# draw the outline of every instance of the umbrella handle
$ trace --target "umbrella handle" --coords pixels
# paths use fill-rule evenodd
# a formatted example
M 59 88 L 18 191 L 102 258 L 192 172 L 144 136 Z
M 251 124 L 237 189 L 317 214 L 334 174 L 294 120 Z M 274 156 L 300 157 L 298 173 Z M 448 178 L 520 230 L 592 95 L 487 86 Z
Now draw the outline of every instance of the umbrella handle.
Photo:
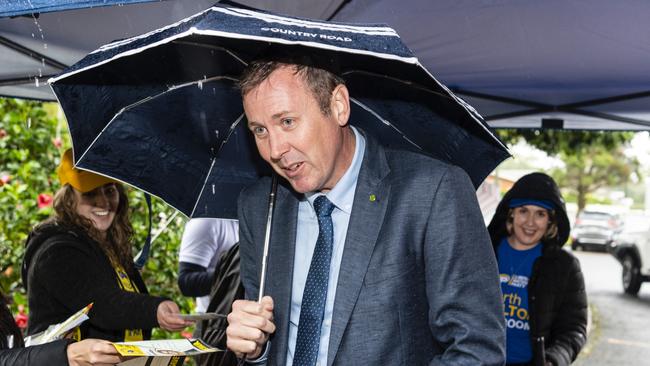
M 266 280 L 268 256 L 273 215 L 278 182 L 277 174 L 274 173 L 272 176 L 272 180 L 271 191 L 269 195 L 269 201 L 266 228 L 263 251 L 262 264 L 258 296 L 258 302 L 261 302 L 262 298 L 264 295 Z
M 269 201 L 266 228 L 263 251 L 262 264 L 260 279 L 258 298 L 258 303 L 260 303 L 264 294 L 266 278 L 267 267 L 269 246 L 270 242 L 271 230 L 277 187 L 278 181 L 277 174 L 273 173 L 271 189 L 269 196 Z M 237 366 L 242 366 L 246 364 L 247 356 L 245 353 L 238 361 Z

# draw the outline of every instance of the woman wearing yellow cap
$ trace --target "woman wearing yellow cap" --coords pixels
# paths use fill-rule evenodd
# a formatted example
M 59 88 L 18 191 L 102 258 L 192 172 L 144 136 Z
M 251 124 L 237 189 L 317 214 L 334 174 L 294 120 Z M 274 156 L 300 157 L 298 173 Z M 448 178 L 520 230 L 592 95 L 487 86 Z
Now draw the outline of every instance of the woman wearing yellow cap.
M 23 263 L 23 281 L 27 286 L 30 311 L 28 334 L 34 334 L 44 330 L 50 325 L 61 322 L 88 304 L 94 303 L 88 319 L 72 335 L 77 339 L 96 338 L 114 341 L 134 341 L 148 339 L 152 328 L 158 326 L 166 330 L 180 331 L 191 323 L 177 317 L 179 309 L 175 303 L 167 299 L 149 295 L 140 275 L 133 265 L 131 240 L 133 233 L 128 214 L 128 199 L 121 184 L 109 178 L 74 168 L 71 150 L 66 150 L 57 171 L 62 186 L 54 196 L 54 216 L 36 227 L 29 236 Z

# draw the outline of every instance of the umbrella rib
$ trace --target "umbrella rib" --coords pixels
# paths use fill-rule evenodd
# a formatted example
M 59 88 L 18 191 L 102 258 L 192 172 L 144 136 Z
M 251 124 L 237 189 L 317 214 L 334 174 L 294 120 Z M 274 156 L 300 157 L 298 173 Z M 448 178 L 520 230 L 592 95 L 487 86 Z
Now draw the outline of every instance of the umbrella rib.
M 350 97 L 350 100 L 374 116 L 386 125 L 392 128 L 400 134 L 407 141 L 420 150 L 423 150 L 418 144 L 413 141 L 389 121 L 385 119 L 373 110 L 358 100 L 354 98 Z
M 416 83 L 398 78 L 376 73 L 363 70 L 349 70 L 342 73 L 342 76 L 346 76 L 350 74 L 356 73 L 370 76 L 374 76 L 394 81 L 411 86 L 416 89 L 424 91 L 431 94 L 434 94 L 447 99 L 454 100 L 452 96 L 448 94 L 438 92 L 426 87 Z
M 146 97 L 149 98 L 156 98 L 164 94 L 177 89 L 196 84 L 197 85 L 201 84 L 205 82 L 209 82 L 219 80 L 229 80 L 234 82 L 238 82 L 238 79 L 233 77 L 227 76 L 213 76 L 209 78 L 205 77 L 194 81 L 187 82 L 182 84 L 178 84 L 168 87 L 168 90 L 162 92 L 152 97 Z M 131 105 L 125 108 L 130 108 L 133 106 Z
M 218 50 L 224 51 L 234 58 L 242 64 L 244 65 L 248 65 L 248 63 L 246 62 L 231 51 L 225 48 L 214 45 L 203 44 L 195 42 L 184 41 L 178 40 L 173 40 L 172 43 L 192 46 Z
M 198 205 L 200 199 L 207 184 L 209 178 L 216 162 L 217 157 L 214 157 L 205 179 L 198 197 L 192 210 L 191 214 L 192 218 L 195 212 Z M 218 151 L 222 150 L 221 149 L 228 140 L 238 125 L 244 117 L 243 112 L 233 123 L 230 128 L 228 135 L 224 139 L 221 144 Z
M 211 164 L 206 176 L 200 192 L 195 202 L 194 206 L 190 215 L 190 217 L 193 217 L 201 197 L 202 197 L 203 191 L 204 191 L 208 180 L 216 162 L 217 157 L 213 157 L 215 158 L 212 158 Z
M 231 124 L 229 132 L 227 136 L 222 142 L 220 147 L 219 150 L 220 151 L 222 147 L 226 144 L 230 137 L 234 132 L 236 128 L 245 116 L 243 112 L 235 121 Z

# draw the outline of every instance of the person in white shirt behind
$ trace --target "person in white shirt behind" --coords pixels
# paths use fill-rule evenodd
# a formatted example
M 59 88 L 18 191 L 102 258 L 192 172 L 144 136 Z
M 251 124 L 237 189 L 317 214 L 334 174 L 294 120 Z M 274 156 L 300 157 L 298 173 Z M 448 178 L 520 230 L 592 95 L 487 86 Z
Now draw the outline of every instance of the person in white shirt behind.
M 179 269 L 178 284 L 183 295 L 196 297 L 196 312 L 205 312 L 210 301 L 209 296 L 220 256 L 238 241 L 238 221 L 234 220 L 210 218 L 193 218 L 187 222 L 182 237 L 179 258 Z

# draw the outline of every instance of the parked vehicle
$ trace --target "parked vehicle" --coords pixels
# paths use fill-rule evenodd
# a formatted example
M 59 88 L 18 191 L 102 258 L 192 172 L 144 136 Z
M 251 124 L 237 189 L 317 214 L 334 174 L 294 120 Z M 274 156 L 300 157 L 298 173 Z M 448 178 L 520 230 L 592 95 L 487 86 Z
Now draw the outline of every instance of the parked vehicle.
M 573 250 L 582 249 L 593 249 L 603 251 L 607 251 L 607 246 L 611 244 L 614 235 L 620 231 L 623 225 L 619 215 L 605 212 L 589 211 L 583 211 L 578 216 L 574 224 L 571 234 L 572 241 L 571 246 Z
M 629 294 L 636 295 L 639 291 L 642 283 L 650 281 L 650 216 L 644 215 L 630 215 L 625 217 L 625 224 L 623 230 L 616 234 L 608 249 L 611 254 L 622 264 L 622 280 L 624 291 Z

